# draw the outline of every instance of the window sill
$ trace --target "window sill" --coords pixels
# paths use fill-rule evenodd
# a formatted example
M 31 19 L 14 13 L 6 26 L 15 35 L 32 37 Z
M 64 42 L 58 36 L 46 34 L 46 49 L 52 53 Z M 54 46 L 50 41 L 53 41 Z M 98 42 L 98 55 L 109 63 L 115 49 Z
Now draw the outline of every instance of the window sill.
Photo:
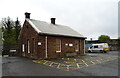
M 62 52 L 60 51 L 55 51 L 58 52 Z
M 77 52 L 80 50 L 75 50 Z

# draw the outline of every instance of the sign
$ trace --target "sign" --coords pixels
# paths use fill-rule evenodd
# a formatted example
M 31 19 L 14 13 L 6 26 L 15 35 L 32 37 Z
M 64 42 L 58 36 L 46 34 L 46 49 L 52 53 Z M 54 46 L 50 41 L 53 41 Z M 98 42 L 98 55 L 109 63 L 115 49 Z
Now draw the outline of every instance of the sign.
M 68 46 L 67 42 L 65 45 Z
M 38 42 L 38 46 L 41 46 L 41 42 Z
M 69 46 L 73 46 L 73 44 L 69 44 Z
M 10 50 L 10 52 L 16 52 L 16 50 Z

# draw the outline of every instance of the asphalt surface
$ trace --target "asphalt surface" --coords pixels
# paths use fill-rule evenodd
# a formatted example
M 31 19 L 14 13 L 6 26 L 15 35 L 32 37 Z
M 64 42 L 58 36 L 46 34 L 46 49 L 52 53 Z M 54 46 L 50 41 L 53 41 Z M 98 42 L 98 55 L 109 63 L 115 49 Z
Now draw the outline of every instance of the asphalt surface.
M 2 75 L 5 76 L 118 76 L 118 51 L 111 51 L 107 53 L 86 53 L 86 55 L 77 57 L 75 58 L 64 58 L 54 59 L 38 60 L 34 60 L 26 58 L 20 57 L 3 57 L 2 60 Z M 90 62 L 94 60 L 94 63 Z M 65 65 L 64 67 L 62 66 L 63 64 Z M 56 63 L 56 65 L 54 64 L 52 63 Z M 83 62 L 80 61 L 83 60 Z M 101 57 L 101 61 L 100 59 Z

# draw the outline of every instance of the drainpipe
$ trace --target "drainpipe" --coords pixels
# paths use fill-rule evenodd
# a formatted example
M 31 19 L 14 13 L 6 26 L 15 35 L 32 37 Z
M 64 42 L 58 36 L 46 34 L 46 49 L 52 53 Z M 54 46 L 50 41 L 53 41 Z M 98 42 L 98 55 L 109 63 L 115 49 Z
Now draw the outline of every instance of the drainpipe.
M 47 52 L 47 36 L 45 37 L 46 44 L 46 48 L 45 51 L 46 49 L 45 53 L 46 51 L 45 55 L 46 59 L 48 55 Z
M 84 55 L 85 53 L 85 39 L 84 41 Z

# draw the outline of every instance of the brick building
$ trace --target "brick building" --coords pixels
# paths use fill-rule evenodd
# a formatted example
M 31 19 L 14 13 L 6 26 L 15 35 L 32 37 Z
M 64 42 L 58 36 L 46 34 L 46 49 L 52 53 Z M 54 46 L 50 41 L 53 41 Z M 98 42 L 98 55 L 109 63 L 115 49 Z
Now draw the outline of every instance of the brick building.
M 51 23 L 43 22 L 45 21 L 40 21 L 32 19 L 30 19 L 30 13 L 27 13 L 26 11 L 25 16 L 25 21 L 21 30 L 19 37 L 19 55 L 32 58 L 52 58 L 65 57 L 65 52 L 72 52 L 76 53 L 76 55 L 84 54 L 85 50 L 84 48 L 85 40 L 86 37 L 83 36 L 69 27 L 61 25 L 56 24 L 55 19 L 56 18 L 51 18 Z

